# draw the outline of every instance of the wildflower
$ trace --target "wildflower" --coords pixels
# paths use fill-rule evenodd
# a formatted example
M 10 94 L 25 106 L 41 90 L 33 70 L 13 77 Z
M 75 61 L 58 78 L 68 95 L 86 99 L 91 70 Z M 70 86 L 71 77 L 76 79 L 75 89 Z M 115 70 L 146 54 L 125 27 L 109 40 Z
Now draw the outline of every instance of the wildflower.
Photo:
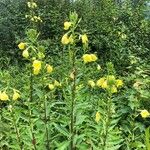
M 24 58 L 28 58 L 29 57 L 29 53 L 27 49 L 23 51 L 22 55 Z
M 38 75 L 40 71 L 39 69 L 33 69 L 33 73 L 34 75 Z
M 88 42 L 88 38 L 86 34 L 84 34 L 80 37 L 82 38 L 82 42 L 83 44 L 87 44 Z
M 15 90 L 14 91 L 13 98 L 11 99 L 16 100 L 18 100 L 20 98 L 20 94 Z
M 96 85 L 99 87 L 101 87 L 105 81 L 105 78 L 101 78 L 97 81 Z
M 84 63 L 93 62 L 97 60 L 97 56 L 94 54 L 84 54 L 82 58 L 83 58 Z
M 33 16 L 31 19 L 31 21 L 38 22 L 38 21 L 43 22 L 39 16 Z
M 54 82 L 54 86 L 59 87 L 61 86 L 61 82 L 60 84 L 56 79 Z
M 0 92 L 0 100 L 5 101 L 9 99 L 9 98 L 5 91 L 4 92 Z
M 89 54 L 84 54 L 82 58 L 83 58 L 84 63 L 87 63 L 92 61 L 91 55 Z
M 101 87 L 104 89 L 108 88 L 107 80 L 105 80 L 102 85 Z
M 146 118 L 150 116 L 150 113 L 146 110 L 142 110 L 140 114 L 141 114 L 142 118 Z
M 92 59 L 92 61 L 96 61 L 98 59 L 96 55 L 94 54 L 90 54 Z
M 117 93 L 117 89 L 114 85 L 110 88 L 110 92 L 113 93 Z
M 116 85 L 117 87 L 121 87 L 123 85 L 123 81 L 119 79 L 117 80 L 116 81 Z
M 49 84 L 48 86 L 50 90 L 53 90 L 55 88 L 53 84 Z
M 35 60 L 33 62 L 33 66 L 32 64 L 33 68 L 33 74 L 37 75 L 38 74 L 39 74 L 41 67 L 41 61 Z
M 99 112 L 96 112 L 95 119 L 96 122 L 98 123 L 100 121 L 101 117 Z
M 71 22 L 64 22 L 64 30 L 68 30 L 72 24 Z
M 73 36 L 71 35 L 70 34 L 69 41 L 72 45 L 74 42 Z
M 95 82 L 93 80 L 89 80 L 88 83 L 88 85 L 92 87 L 92 89 L 95 85 Z
M 53 67 L 52 66 L 47 64 L 47 73 L 51 73 L 53 71 Z
M 100 65 L 97 65 L 97 70 L 101 70 L 102 69 Z
M 33 66 L 35 69 L 39 69 L 40 71 L 41 67 L 41 61 L 35 60 L 34 59 L 32 67 Z
M 61 43 L 65 45 L 69 44 L 70 41 L 67 34 L 63 35 L 63 36 L 61 40 Z
M 27 4 L 29 8 L 33 8 L 33 9 L 37 7 L 37 4 L 34 2 L 27 2 Z
M 26 45 L 25 43 L 21 42 L 18 46 L 18 47 L 20 50 L 24 50 Z

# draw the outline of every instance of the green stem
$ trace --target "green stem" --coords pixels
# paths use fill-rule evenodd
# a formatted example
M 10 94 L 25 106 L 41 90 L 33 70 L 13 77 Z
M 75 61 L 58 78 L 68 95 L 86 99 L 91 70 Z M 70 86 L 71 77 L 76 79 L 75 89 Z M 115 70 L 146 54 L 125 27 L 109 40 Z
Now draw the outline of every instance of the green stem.
M 147 129 L 146 127 L 145 134 L 145 142 L 147 149 L 148 150 L 150 150 L 150 127 L 148 127 Z
M 35 136 L 33 131 L 33 127 L 31 119 L 32 119 L 32 110 L 30 104 L 31 106 L 30 102 L 31 104 L 33 100 L 33 78 L 32 69 L 32 65 L 31 63 L 30 74 L 30 100 L 28 104 L 29 112 L 29 124 L 32 137 L 32 142 L 34 149 L 35 150 L 37 150 L 36 145 L 36 141 Z
M 50 150 L 50 146 L 48 145 L 50 145 L 49 140 L 49 134 L 47 124 L 47 101 L 45 97 L 44 106 L 44 113 L 45 117 L 44 115 L 45 119 L 44 117 L 45 122 L 44 120 L 45 125 L 46 137 L 46 141 L 47 141 L 46 145 L 46 149 L 49 150 Z
M 24 149 L 22 147 L 22 145 L 20 135 L 19 130 L 17 126 L 15 117 L 13 112 L 11 112 L 13 120 L 13 123 L 16 134 L 17 139 L 19 144 L 20 150 Z
M 111 97 L 110 95 L 109 98 L 107 102 L 107 114 L 106 127 L 106 133 L 104 133 L 104 137 L 103 146 L 103 150 L 107 149 L 106 146 L 107 139 L 108 135 L 108 131 L 110 123 L 111 115 L 111 106 L 112 108 L 111 104 L 112 106 Z
M 75 98 L 76 83 L 76 75 L 75 60 L 75 52 L 73 52 L 72 66 L 74 75 L 73 83 L 72 88 L 72 93 L 71 108 L 71 150 L 75 150 L 74 143 L 73 144 L 74 138 L 74 120 L 75 120 L 74 116 L 74 112 Z

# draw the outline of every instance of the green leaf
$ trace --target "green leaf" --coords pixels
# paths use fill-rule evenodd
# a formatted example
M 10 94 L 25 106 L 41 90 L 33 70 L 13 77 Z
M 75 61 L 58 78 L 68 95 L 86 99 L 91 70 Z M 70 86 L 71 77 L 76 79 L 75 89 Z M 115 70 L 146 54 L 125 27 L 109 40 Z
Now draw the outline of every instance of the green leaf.
M 70 137 L 70 134 L 67 130 L 67 129 L 60 125 L 53 123 L 53 124 L 57 130 L 65 136 L 68 137 Z

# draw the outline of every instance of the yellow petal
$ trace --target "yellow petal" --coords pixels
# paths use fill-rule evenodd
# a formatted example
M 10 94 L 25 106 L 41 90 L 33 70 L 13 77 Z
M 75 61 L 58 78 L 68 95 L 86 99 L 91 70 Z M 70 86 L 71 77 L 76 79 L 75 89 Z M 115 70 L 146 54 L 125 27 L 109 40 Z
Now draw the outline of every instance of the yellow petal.
M 64 30 L 68 30 L 72 24 L 71 22 L 64 22 Z
M 82 38 L 82 42 L 83 44 L 87 44 L 88 42 L 88 38 L 86 34 L 84 34 L 80 37 Z
M 20 50 L 26 49 L 25 48 L 26 44 L 22 42 L 18 45 L 18 46 Z
M 150 113 L 146 110 L 142 110 L 140 114 L 141 114 L 142 118 L 146 118 L 150 116 Z
M 0 99 L 3 101 L 9 100 L 9 98 L 5 91 L 0 94 Z
M 92 88 L 95 87 L 95 82 L 93 80 L 89 80 L 88 83 L 88 85 L 92 87 Z
M 13 98 L 11 99 L 16 100 L 20 98 L 20 94 L 18 92 L 14 91 Z
M 63 36 L 61 40 L 61 43 L 65 45 L 69 44 L 70 41 L 68 35 L 67 34 L 63 35 Z
M 95 119 L 95 120 L 98 124 L 99 120 L 100 122 L 101 116 L 99 112 L 96 112 Z
M 101 78 L 97 81 L 96 85 L 99 87 L 101 87 L 105 81 L 105 78 Z
M 53 67 L 51 65 L 47 65 L 47 73 L 51 73 L 53 71 Z
M 55 88 L 53 84 L 49 84 L 48 86 L 50 90 L 53 90 Z
M 24 58 L 28 58 L 29 56 L 28 50 L 24 50 L 22 54 L 22 55 Z

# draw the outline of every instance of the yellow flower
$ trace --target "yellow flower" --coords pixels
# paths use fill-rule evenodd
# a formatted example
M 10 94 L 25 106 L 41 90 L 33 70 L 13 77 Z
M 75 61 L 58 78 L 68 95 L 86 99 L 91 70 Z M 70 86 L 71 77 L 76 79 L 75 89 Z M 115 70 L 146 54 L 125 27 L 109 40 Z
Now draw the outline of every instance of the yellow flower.
M 114 86 L 112 86 L 110 90 L 111 93 L 117 93 L 117 88 Z
M 32 2 L 32 8 L 36 8 L 37 6 L 38 5 L 34 2 Z
M 18 46 L 20 50 L 26 49 L 25 48 L 26 44 L 22 42 L 18 45 Z
M 61 40 L 61 43 L 65 45 L 69 44 L 70 41 L 67 34 L 63 35 L 63 36 Z
M 34 75 L 38 75 L 40 71 L 39 69 L 33 69 L 33 73 Z
M 24 58 L 28 58 L 29 56 L 28 50 L 27 49 L 23 51 L 22 55 Z
M 0 92 L 0 100 L 5 101 L 9 99 L 9 98 L 5 91 L 4 92 Z
M 150 113 L 146 110 L 142 110 L 140 114 L 141 114 L 142 118 L 146 118 L 150 116 Z
M 52 66 L 47 64 L 47 73 L 51 73 L 53 71 L 53 67 Z
M 82 58 L 83 58 L 84 63 L 92 62 L 92 58 L 90 54 L 84 54 Z
M 53 90 L 55 88 L 53 84 L 49 84 L 48 86 L 50 90 Z
M 92 59 L 92 61 L 96 61 L 98 59 L 96 55 L 94 54 L 90 54 Z
M 72 24 L 71 22 L 64 22 L 64 30 L 68 30 Z
M 102 89 L 108 88 L 107 80 L 105 80 L 102 85 L 101 87 L 104 88 Z
M 101 87 L 105 81 L 105 78 L 101 78 L 97 81 L 96 85 L 99 87 Z
M 36 8 L 37 6 L 38 5 L 34 2 L 27 2 L 28 7 L 31 8 Z
M 33 62 L 33 66 L 32 64 L 33 68 L 33 74 L 37 75 L 38 74 L 39 74 L 41 67 L 41 61 L 35 60 Z
M 84 63 L 92 62 L 97 60 L 97 56 L 94 54 L 84 54 L 82 58 L 83 58 Z
M 99 120 L 100 122 L 101 116 L 99 112 L 96 112 L 95 119 L 95 120 L 98 124 Z
M 37 60 L 35 60 L 34 59 L 33 64 L 32 66 L 35 68 L 33 69 L 37 69 L 40 70 L 41 68 L 41 61 Z
M 60 84 L 56 79 L 54 82 L 54 86 L 59 87 L 61 86 L 61 82 Z
M 88 42 L 88 38 L 86 34 L 84 34 L 80 37 L 82 38 L 82 42 L 83 44 L 87 44 Z
M 89 80 L 88 83 L 88 85 L 92 87 L 92 89 L 95 85 L 95 82 L 93 80 Z
M 71 35 L 70 34 L 69 41 L 72 45 L 74 42 L 73 36 Z
M 123 81 L 119 79 L 117 80 L 116 81 L 116 86 L 119 87 L 123 85 Z
M 13 98 L 11 99 L 16 100 L 20 98 L 20 94 L 18 92 L 17 93 L 15 89 L 14 91 Z

